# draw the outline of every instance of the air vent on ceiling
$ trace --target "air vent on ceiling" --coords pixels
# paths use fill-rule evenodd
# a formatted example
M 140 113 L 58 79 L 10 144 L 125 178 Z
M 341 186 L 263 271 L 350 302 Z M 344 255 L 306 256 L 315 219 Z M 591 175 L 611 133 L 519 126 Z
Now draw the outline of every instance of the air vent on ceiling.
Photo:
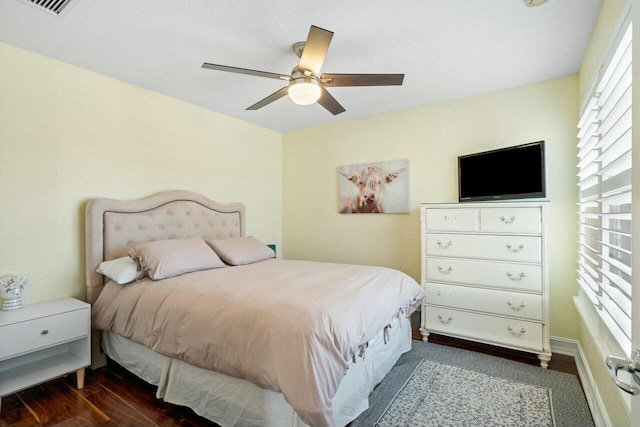
M 34 5 L 41 7 L 54 14 L 59 15 L 62 11 L 72 0 L 24 0 Z

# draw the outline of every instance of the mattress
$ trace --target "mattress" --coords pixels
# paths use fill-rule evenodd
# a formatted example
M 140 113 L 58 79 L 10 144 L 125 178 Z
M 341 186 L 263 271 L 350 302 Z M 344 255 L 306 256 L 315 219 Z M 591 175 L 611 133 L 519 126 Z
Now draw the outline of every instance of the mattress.
M 102 344 L 105 352 L 109 357 L 139 377 L 158 387 L 156 396 L 167 402 L 192 408 L 198 414 L 223 426 L 252 426 L 295 427 L 306 426 L 281 393 L 261 388 L 248 381 L 193 366 L 180 360 L 164 356 L 112 332 L 104 331 Z M 364 352 L 349 363 L 346 375 L 342 380 L 332 403 L 335 425 L 345 426 L 369 407 L 368 396 L 394 365 L 400 356 L 411 349 L 411 327 L 408 319 L 401 316 L 391 322 L 390 327 L 373 338 Z

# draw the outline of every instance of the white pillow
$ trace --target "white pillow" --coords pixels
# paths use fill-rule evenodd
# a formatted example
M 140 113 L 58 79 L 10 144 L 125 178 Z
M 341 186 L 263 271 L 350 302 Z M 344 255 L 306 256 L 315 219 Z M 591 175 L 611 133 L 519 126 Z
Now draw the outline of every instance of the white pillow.
M 145 271 L 138 271 L 137 263 L 128 256 L 108 261 L 103 261 L 98 267 L 97 272 L 104 275 L 119 284 L 124 284 L 129 283 L 143 275 Z

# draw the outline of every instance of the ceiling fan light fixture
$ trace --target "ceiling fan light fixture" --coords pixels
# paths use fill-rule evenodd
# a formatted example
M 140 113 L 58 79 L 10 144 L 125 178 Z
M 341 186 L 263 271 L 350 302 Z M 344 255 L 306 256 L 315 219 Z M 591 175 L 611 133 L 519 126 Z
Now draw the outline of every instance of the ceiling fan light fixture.
M 310 77 L 302 77 L 291 80 L 288 90 L 288 95 L 293 102 L 299 105 L 310 105 L 317 102 L 321 95 L 321 87 L 317 80 Z

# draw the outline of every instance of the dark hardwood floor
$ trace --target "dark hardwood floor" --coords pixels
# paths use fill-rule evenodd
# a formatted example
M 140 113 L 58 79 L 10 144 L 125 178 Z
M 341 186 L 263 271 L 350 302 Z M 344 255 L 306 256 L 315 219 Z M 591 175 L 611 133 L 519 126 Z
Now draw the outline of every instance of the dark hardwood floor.
M 217 425 L 197 415 L 189 409 L 163 402 L 155 397 L 155 387 L 139 379 L 115 363 L 111 362 L 105 367 L 94 371 L 87 370 L 84 390 L 75 389 L 75 374 L 60 378 L 2 398 L 0 426 L 189 426 L 215 426 Z M 473 350 L 534 365 L 539 365 L 538 357 L 529 354 L 432 334 L 429 338 L 431 342 Z M 554 354 L 549 366 L 550 369 L 577 375 L 577 370 L 573 357 Z
M 150 426 L 217 426 L 216 424 L 196 415 L 193 411 L 187 408 L 166 403 L 155 397 L 155 387 L 138 378 L 113 362 L 109 362 L 106 367 L 94 371 L 87 369 L 84 389 L 78 390 L 75 386 L 75 374 L 60 378 L 3 398 L 0 416 L 0 426 L 129 426 L 133 427 Z

